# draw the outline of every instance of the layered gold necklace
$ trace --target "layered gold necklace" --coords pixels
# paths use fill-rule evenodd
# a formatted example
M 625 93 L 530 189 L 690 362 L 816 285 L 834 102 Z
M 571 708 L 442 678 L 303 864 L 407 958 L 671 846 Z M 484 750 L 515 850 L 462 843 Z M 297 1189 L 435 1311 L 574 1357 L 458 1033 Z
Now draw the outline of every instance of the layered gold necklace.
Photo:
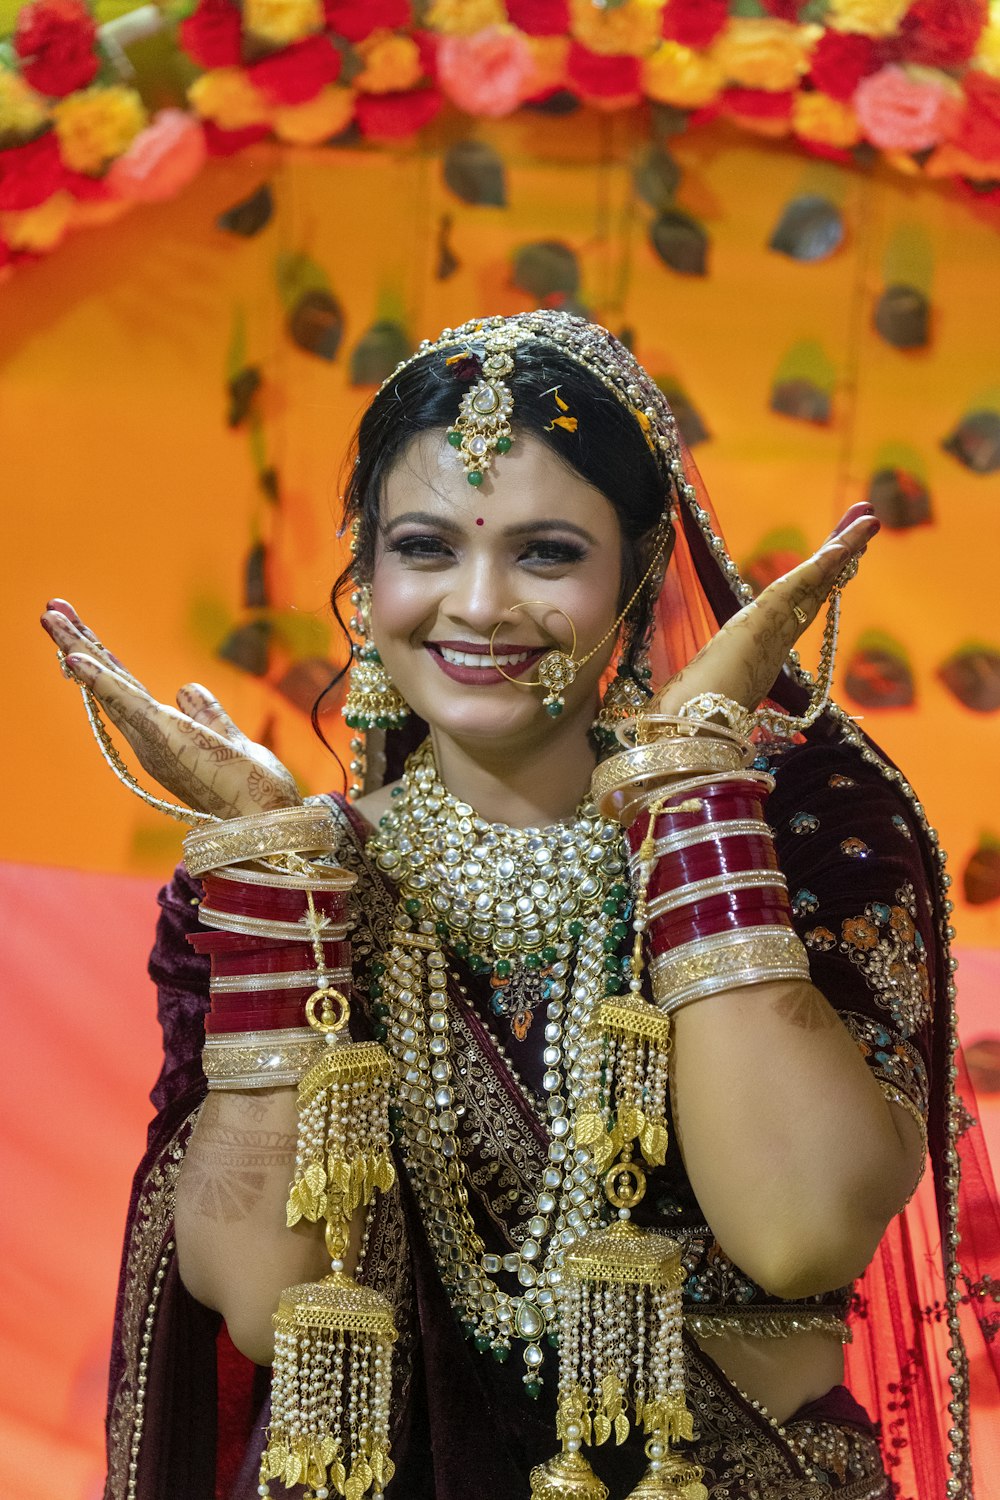
M 557 1297 L 564 1255 L 599 1221 L 603 1195 L 595 1178 L 592 1153 L 575 1145 L 574 1112 L 586 1047 L 602 997 L 621 988 L 622 967 L 616 953 L 628 931 L 629 891 L 621 830 L 585 799 L 572 820 L 542 828 L 517 829 L 487 822 L 442 786 L 428 741 L 410 758 L 390 809 L 369 842 L 368 851 L 399 891 L 392 937 L 379 984 L 388 1019 L 388 1043 L 397 1066 L 400 1144 L 438 1270 L 454 1310 L 477 1347 L 505 1361 L 515 1340 L 521 1343 L 528 1395 L 539 1395 L 546 1337 L 557 1342 Z M 525 971 L 539 976 L 547 1004 L 543 1055 L 548 1161 L 532 1210 L 514 1232 L 511 1254 L 490 1254 L 470 1213 L 455 1105 L 448 986 L 449 952 L 466 961 L 475 974 L 491 971 L 494 983 Z M 512 1280 L 518 1291 L 508 1290 L 499 1278 Z

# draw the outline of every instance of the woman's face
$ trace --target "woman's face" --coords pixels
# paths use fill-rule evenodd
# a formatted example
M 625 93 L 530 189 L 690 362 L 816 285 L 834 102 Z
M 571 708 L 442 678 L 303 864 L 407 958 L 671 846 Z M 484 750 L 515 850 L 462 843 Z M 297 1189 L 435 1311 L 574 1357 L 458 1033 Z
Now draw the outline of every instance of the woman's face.
M 387 480 L 372 582 L 372 636 L 390 676 L 410 706 L 438 732 L 461 742 L 513 743 L 554 727 L 542 704 L 544 690 L 507 681 L 490 661 L 489 642 L 507 675 L 535 681 L 539 657 L 552 647 L 573 648 L 573 633 L 561 610 L 571 617 L 577 631 L 576 658 L 586 655 L 609 630 L 616 617 L 621 575 L 621 531 L 611 503 L 536 438 L 520 435 L 509 452 L 498 459 L 478 490 L 468 484 L 464 467 L 442 431 L 430 431 L 413 440 Z M 566 706 L 557 722 L 561 729 L 588 725 L 595 712 L 599 680 L 613 650 L 613 637 L 586 663 L 564 695 Z

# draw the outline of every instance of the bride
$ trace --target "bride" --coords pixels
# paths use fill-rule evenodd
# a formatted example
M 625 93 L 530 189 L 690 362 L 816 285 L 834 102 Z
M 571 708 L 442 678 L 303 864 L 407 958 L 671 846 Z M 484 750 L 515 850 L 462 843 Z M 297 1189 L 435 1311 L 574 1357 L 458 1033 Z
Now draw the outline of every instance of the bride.
M 363 795 L 307 799 L 335 827 L 326 853 L 355 879 L 343 941 L 325 944 L 353 981 L 353 1031 L 385 1043 L 397 1184 L 354 1215 L 342 1267 L 387 1298 L 395 1321 L 388 1498 L 629 1494 L 887 1497 L 892 1492 L 873 1419 L 842 1385 L 851 1291 L 923 1172 L 929 1110 L 940 1120 L 947 1080 L 927 1067 L 949 1024 L 936 853 L 904 780 L 787 659 L 798 637 L 838 589 L 879 527 L 868 506 L 854 506 L 813 557 L 751 601 L 720 539 L 664 398 L 627 351 L 595 324 L 553 312 L 470 323 L 425 345 L 381 388 L 363 417 L 345 506 L 355 551 L 333 598 L 352 590 L 359 638 L 346 707 L 358 776 L 371 738 Z M 183 866 L 165 891 L 152 971 L 160 984 L 166 1058 L 130 1210 L 111 1375 L 108 1497 L 255 1495 L 268 1431 L 274 1313 L 284 1288 L 319 1280 L 330 1265 L 321 1222 L 285 1223 L 296 1158 L 298 1072 L 226 1080 L 207 1060 L 222 1039 L 302 1025 L 301 1004 L 316 980 L 267 957 L 289 889 L 268 891 L 243 855 L 258 928 L 237 925 L 250 964 L 273 977 L 246 984 L 237 1023 L 204 888 Z M 658 1117 L 663 1149 L 638 1165 L 617 1215 L 676 1243 L 683 1310 L 683 1399 L 692 1419 L 671 1490 L 661 1437 L 624 1396 L 622 1442 L 601 1441 L 601 1397 L 572 1408 L 566 1259 L 617 1212 L 583 1138 L 586 1042 L 605 999 L 626 997 L 669 1018 L 669 1086 Z M 244 829 L 304 805 L 289 772 L 240 732 L 207 688 L 188 683 L 173 707 L 156 701 L 63 600 L 42 615 L 67 671 L 123 734 L 149 775 L 193 811 Z M 626 1321 L 610 1315 L 583 1332 L 611 1359 L 629 1359 L 632 1397 L 647 1378 Z M 425 955 L 423 1014 L 406 977 L 414 933 Z M 885 1355 L 887 1310 L 866 1302 L 865 1336 Z M 968 1472 L 963 1424 L 952 1411 L 953 1475 Z M 551 1464 L 557 1426 L 577 1482 Z M 307 1493 L 346 1493 L 336 1474 Z M 948 1143 L 935 1138 L 935 1169 L 945 1174 Z

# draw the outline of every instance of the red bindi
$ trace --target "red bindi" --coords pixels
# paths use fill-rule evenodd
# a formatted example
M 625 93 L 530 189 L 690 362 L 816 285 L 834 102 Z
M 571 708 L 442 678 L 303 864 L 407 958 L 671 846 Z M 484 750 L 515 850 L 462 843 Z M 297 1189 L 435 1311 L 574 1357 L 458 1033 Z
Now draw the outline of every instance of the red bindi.
M 477 518 L 476 521 L 477 526 L 481 526 L 484 525 L 484 518 Z

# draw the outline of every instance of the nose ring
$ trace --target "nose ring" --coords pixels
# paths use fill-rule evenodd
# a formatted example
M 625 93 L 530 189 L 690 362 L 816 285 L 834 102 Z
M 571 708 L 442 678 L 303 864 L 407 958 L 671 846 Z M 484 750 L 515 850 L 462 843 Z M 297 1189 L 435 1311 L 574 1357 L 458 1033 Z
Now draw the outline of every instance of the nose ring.
M 491 633 L 489 641 L 489 652 L 493 666 L 506 680 L 524 687 L 543 687 L 547 690 L 542 703 L 549 716 L 556 719 L 565 707 L 563 693 L 575 680 L 580 663 L 574 660 L 577 643 L 577 632 L 573 620 L 563 608 L 545 601 L 525 601 L 510 607 L 508 613 L 536 606 L 560 614 L 568 624 L 573 637 L 569 652 L 557 648 L 547 651 L 538 661 L 538 678 L 528 681 L 510 676 L 498 663 L 494 649 L 494 639 L 503 622 L 498 622 Z

